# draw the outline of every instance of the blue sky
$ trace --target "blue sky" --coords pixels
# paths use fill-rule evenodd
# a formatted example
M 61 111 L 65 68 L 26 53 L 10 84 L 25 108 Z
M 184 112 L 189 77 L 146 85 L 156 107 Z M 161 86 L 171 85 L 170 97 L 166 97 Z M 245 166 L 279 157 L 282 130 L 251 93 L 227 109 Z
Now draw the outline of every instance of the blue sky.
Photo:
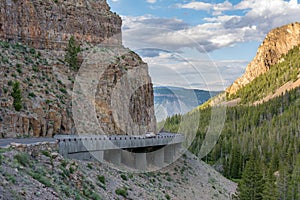
M 190 88 L 196 88 L 208 90 L 223 90 L 227 87 L 238 77 L 243 73 L 247 65 L 255 55 L 258 47 L 261 43 L 268 32 L 272 29 L 279 26 L 300 20 L 300 6 L 299 1 L 295 0 L 288 1 L 282 0 L 216 0 L 212 1 L 204 0 L 200 1 L 186 0 L 130 0 L 108 0 L 111 10 L 119 14 L 123 20 L 123 44 L 133 50 L 137 51 L 148 64 L 151 77 L 155 85 L 161 85 L 178 86 Z

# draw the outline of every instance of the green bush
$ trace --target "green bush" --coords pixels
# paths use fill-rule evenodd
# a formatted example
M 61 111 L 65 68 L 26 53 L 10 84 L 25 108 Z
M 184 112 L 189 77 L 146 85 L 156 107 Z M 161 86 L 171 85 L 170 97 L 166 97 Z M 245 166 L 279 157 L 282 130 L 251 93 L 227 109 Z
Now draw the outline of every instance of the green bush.
M 34 98 L 37 96 L 32 92 L 28 94 L 29 97 Z
M 102 175 L 98 175 L 98 177 L 97 177 L 99 181 L 103 184 L 105 184 L 105 177 Z
M 34 72 L 38 72 L 39 70 L 38 66 L 34 65 L 33 64 L 32 69 Z
M 60 88 L 60 91 L 65 94 L 67 94 L 67 90 L 64 88 Z
M 3 159 L 2 155 L 0 155 L 0 165 L 2 165 Z
M 22 108 L 22 93 L 21 91 L 19 82 L 15 82 L 13 85 L 13 90 L 11 94 L 12 97 L 14 98 L 13 105 L 16 111 L 20 111 Z
M 42 150 L 41 152 L 44 156 L 48 157 L 52 157 L 51 156 L 50 152 L 46 150 Z
M 65 58 L 65 62 L 68 63 L 70 68 L 74 70 L 78 70 L 79 69 L 78 60 L 78 54 L 80 51 L 80 47 L 75 40 L 74 36 L 70 36 L 72 37 L 69 40 L 69 42 L 66 51 Z
M 32 178 L 33 178 L 41 183 L 47 187 L 51 187 L 52 185 L 49 179 L 42 175 L 42 174 L 34 172 L 33 174 L 32 172 Z
M 128 194 L 127 189 L 128 188 L 117 188 L 115 191 L 116 194 L 124 197 L 125 198 L 126 198 Z
M 6 176 L 7 181 L 8 181 L 14 184 L 16 183 L 16 180 L 14 175 L 6 173 L 4 173 L 5 178 Z
M 29 155 L 26 153 L 20 153 L 14 156 L 14 157 L 18 162 L 19 163 L 24 166 L 28 166 L 29 164 L 30 158 L 29 160 Z
M 169 194 L 166 194 L 165 197 L 167 200 L 170 200 L 171 199 Z
M 125 181 L 129 180 L 128 179 L 126 175 L 125 174 L 121 174 L 121 178 Z

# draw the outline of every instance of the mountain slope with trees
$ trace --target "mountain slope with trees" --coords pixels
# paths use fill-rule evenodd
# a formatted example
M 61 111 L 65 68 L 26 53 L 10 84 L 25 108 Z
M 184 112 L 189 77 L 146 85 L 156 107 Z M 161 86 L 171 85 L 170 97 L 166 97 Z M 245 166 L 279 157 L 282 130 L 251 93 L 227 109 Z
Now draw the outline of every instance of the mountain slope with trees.
M 286 54 L 282 56 L 280 62 L 271 66 L 269 70 L 254 79 L 254 80 L 234 94 L 228 95 L 230 99 L 240 99 L 240 104 L 226 108 L 226 117 L 223 129 L 218 141 L 212 150 L 203 160 L 212 165 L 224 175 L 240 184 L 237 193 L 238 198 L 243 199 L 299 199 L 300 189 L 300 171 L 299 167 L 300 149 L 300 88 L 290 88 L 281 94 L 273 98 L 266 102 L 254 103 L 264 98 L 278 89 L 288 82 L 296 82 L 299 78 L 299 63 L 300 59 L 299 46 L 296 46 Z M 188 116 L 199 115 L 199 124 L 195 138 L 189 148 L 191 152 L 197 155 L 201 154 L 201 148 L 207 135 L 208 130 L 215 127 L 210 127 L 210 123 L 213 110 L 217 107 L 203 106 L 185 115 L 177 115 L 166 119 L 164 127 L 165 131 L 171 131 L 176 132 L 180 130 L 181 122 Z

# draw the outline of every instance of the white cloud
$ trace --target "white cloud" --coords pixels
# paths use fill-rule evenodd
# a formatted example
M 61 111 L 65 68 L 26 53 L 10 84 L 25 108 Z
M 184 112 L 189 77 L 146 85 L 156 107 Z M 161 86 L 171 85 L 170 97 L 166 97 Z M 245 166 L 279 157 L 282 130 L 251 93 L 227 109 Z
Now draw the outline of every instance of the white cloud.
M 177 4 L 176 7 L 181 8 L 189 9 L 200 10 L 208 10 L 212 8 L 212 4 L 208 3 L 200 2 L 191 2 L 187 4 Z
M 213 15 L 221 15 L 223 11 L 230 10 L 233 8 L 233 5 L 227 0 L 222 3 L 212 3 L 198 2 L 196 1 L 185 4 L 176 4 L 175 6 L 178 8 L 191 9 L 200 11 L 201 10 L 205 10 L 210 11 L 208 10 L 212 11 Z
M 157 2 L 157 0 L 145 0 L 149 3 L 153 3 L 152 4 Z
M 230 60 L 212 61 L 208 55 L 198 53 L 197 58 L 188 58 L 183 54 L 179 54 L 176 52 L 160 52 L 157 56 L 151 57 L 143 57 L 143 60 L 148 63 L 149 67 L 150 74 L 152 78 L 154 85 L 159 85 L 178 86 L 188 88 L 195 88 L 212 91 L 213 90 L 223 90 L 235 80 L 244 70 L 245 65 L 249 61 L 234 60 Z
M 187 25 L 184 21 L 177 19 L 163 19 L 148 15 L 144 16 L 134 17 L 127 16 L 123 18 L 123 28 L 124 44 L 134 49 L 142 47 L 157 48 L 163 48 L 167 50 L 178 50 L 185 47 L 198 48 L 209 52 L 218 49 L 234 45 L 240 42 L 261 41 L 271 29 L 291 22 L 300 21 L 300 5 L 293 1 L 287 2 L 283 0 L 242 0 L 238 5 L 233 5 L 227 1 L 217 4 L 212 4 L 197 2 L 193 2 L 179 6 L 184 7 L 190 7 L 194 9 L 205 9 L 209 8 L 215 12 L 221 13 L 225 10 L 241 10 L 242 15 L 221 15 L 204 18 L 204 23 L 192 27 Z
M 271 29 L 296 21 L 300 21 L 300 5 L 293 0 L 289 2 L 282 0 L 242 0 L 238 5 L 232 5 L 228 1 L 218 4 L 201 4 L 194 2 L 184 5 L 193 9 L 208 9 L 212 15 L 203 19 L 198 25 L 190 26 L 180 19 L 164 19 L 149 15 L 135 17 L 127 16 L 123 16 L 123 40 L 124 45 L 134 50 L 146 48 L 154 48 L 172 52 L 180 53 L 187 49 L 196 49 L 200 52 L 209 52 L 226 47 L 231 47 L 238 43 L 256 41 L 262 41 L 266 35 Z M 170 54 L 160 54 L 145 57 L 145 61 L 148 62 L 152 70 L 154 83 L 160 83 L 164 85 L 175 85 L 179 83 L 178 79 L 168 75 L 168 69 L 175 73 L 179 72 L 187 75 L 188 82 L 183 82 L 185 86 L 192 85 L 196 87 L 204 89 L 208 85 L 214 89 L 221 89 L 230 84 L 238 77 L 242 74 L 247 64 L 245 61 L 233 61 L 227 62 L 218 60 L 217 65 L 222 76 L 220 80 L 217 73 L 208 73 L 210 68 L 211 61 L 207 58 L 205 63 L 195 59 L 197 70 L 202 71 L 205 75 L 206 81 L 200 79 L 198 75 L 194 73 L 192 69 L 188 70 L 185 62 L 176 59 Z M 226 10 L 236 10 L 235 15 L 227 15 L 221 14 Z

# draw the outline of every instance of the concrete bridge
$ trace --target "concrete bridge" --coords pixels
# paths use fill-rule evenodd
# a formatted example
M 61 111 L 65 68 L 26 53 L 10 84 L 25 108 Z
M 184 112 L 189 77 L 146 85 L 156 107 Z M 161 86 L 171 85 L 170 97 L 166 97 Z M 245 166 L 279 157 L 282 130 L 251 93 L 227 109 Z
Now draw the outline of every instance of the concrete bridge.
M 118 166 L 126 166 L 134 170 L 146 170 L 154 167 L 162 167 L 173 162 L 179 155 L 181 150 L 181 145 L 184 140 L 184 136 L 180 134 L 161 133 L 151 138 L 143 136 L 116 136 L 94 135 L 89 135 L 85 136 L 81 135 L 59 135 L 55 136 L 59 143 L 59 148 L 60 154 L 66 158 L 82 160 L 98 160 L 101 162 L 106 161 Z

